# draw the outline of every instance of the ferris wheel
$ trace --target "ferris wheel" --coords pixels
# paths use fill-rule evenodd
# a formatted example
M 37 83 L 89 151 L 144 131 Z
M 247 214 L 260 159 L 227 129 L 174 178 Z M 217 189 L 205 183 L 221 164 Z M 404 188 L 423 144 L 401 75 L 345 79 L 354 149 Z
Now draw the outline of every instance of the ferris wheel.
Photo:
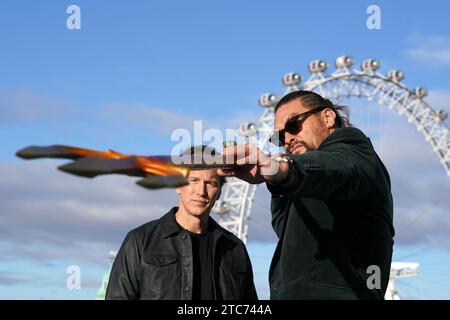
M 422 133 L 445 170 L 446 174 L 450 177 L 450 140 L 448 128 L 444 122 L 448 116 L 447 111 L 434 109 L 422 99 L 428 94 L 426 88 L 418 87 L 411 90 L 401 83 L 405 76 L 401 70 L 391 70 L 385 75 L 378 72 L 380 65 L 379 61 L 372 59 L 363 60 L 360 69 L 353 68 L 353 58 L 344 55 L 337 58 L 335 62 L 336 69 L 331 73 L 327 73 L 328 65 L 324 60 L 313 60 L 308 67 L 311 76 L 304 82 L 299 74 L 295 72 L 286 73 L 281 80 L 287 88 L 284 93 L 301 89 L 314 91 L 333 101 L 337 101 L 344 98 L 362 98 L 368 101 L 375 101 L 396 111 L 410 123 L 414 124 L 418 131 Z M 236 178 L 229 178 L 223 188 L 221 197 L 214 207 L 213 212 L 218 215 L 218 220 L 221 225 L 236 235 L 246 244 L 247 238 L 248 223 L 257 187 Z M 240 126 L 238 132 L 252 143 L 256 145 L 262 150 L 267 152 L 269 147 L 269 139 L 273 133 L 274 123 L 274 106 L 278 99 L 276 95 L 271 93 L 260 95 L 259 104 L 264 109 L 262 114 L 256 122 L 245 123 Z M 419 271 L 419 263 L 392 262 L 390 279 L 385 299 L 401 299 L 394 279 L 417 276 Z

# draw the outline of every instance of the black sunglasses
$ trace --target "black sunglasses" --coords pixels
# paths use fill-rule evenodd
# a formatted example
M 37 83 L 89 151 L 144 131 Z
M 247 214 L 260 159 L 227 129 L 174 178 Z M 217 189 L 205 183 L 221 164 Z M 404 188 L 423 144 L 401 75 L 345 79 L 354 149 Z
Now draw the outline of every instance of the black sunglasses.
M 277 131 L 270 137 L 269 141 L 275 145 L 280 147 L 285 144 L 285 131 L 293 135 L 294 135 L 300 132 L 302 127 L 302 123 L 311 115 L 321 111 L 328 107 L 319 107 L 297 115 L 288 120 L 285 125 L 284 129 Z

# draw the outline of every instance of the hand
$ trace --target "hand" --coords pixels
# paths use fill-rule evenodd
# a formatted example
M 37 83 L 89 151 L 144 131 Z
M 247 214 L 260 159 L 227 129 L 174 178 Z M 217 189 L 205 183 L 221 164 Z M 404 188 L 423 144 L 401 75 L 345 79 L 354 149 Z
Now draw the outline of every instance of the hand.
M 223 154 L 226 158 L 227 163 L 232 160 L 236 165 L 236 167 L 232 169 L 220 169 L 216 172 L 222 176 L 234 176 L 247 182 L 253 184 L 259 184 L 265 182 L 275 182 L 283 180 L 287 175 L 289 170 L 289 166 L 286 162 L 281 164 L 265 154 L 256 146 L 252 144 L 245 144 L 229 147 L 224 149 Z

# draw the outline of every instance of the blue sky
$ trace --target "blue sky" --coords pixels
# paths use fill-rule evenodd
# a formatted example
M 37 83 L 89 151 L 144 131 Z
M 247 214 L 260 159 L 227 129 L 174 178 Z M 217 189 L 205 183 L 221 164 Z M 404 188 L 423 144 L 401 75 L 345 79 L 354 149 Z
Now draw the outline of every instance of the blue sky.
M 358 64 L 367 57 L 380 59 L 383 73 L 396 68 L 405 70 L 407 87 L 425 86 L 430 92 L 427 101 L 436 109 L 448 108 L 450 96 L 450 28 L 448 22 L 449 4 L 445 1 L 428 1 L 426 8 L 407 1 L 233 1 L 0 1 L 0 142 L 0 298 L 27 299 L 89 299 L 94 297 L 107 264 L 108 250 L 117 249 L 127 231 L 168 211 L 177 202 L 172 190 L 152 192 L 138 188 L 128 177 L 107 177 L 91 180 L 69 176 L 54 169 L 62 161 L 50 160 L 24 162 L 13 156 L 17 150 L 28 145 L 66 144 L 101 149 L 110 148 L 125 152 L 151 154 L 168 154 L 174 145 L 169 136 L 173 130 L 181 127 L 191 129 L 194 120 L 204 120 L 205 127 L 235 128 L 243 121 L 255 121 L 262 112 L 256 102 L 260 94 L 270 91 L 282 93 L 281 77 L 285 72 L 296 71 L 308 78 L 307 65 L 313 59 L 324 58 L 332 67 L 335 58 L 343 54 L 350 54 Z M 375 137 L 374 144 L 391 173 L 396 207 L 396 257 L 420 261 L 423 268 L 420 276 L 401 287 L 408 298 L 444 297 L 450 298 L 450 260 L 449 247 L 450 221 L 448 217 L 450 182 L 430 147 L 413 127 L 393 112 L 367 101 L 349 100 L 355 123 Z M 270 228 L 267 191 L 262 188 L 257 193 L 249 230 L 249 246 L 260 296 L 267 297 L 267 272 L 276 239 Z M 80 265 L 82 272 L 82 290 L 68 290 L 65 285 L 67 265 Z M 368 30 L 366 9 L 371 3 L 381 7 L 381 30 Z M 81 9 L 81 30 L 68 30 L 66 7 L 76 3 Z

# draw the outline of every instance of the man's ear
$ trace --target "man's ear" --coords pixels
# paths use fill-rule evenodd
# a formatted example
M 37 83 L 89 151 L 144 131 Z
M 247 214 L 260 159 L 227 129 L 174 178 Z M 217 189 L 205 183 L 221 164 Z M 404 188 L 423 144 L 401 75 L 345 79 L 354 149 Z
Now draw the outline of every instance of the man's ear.
M 328 108 L 323 111 L 322 116 L 323 119 L 325 124 L 328 129 L 334 128 L 336 120 L 336 114 L 332 109 Z
M 181 194 L 181 190 L 180 187 L 176 187 L 178 188 L 175 188 L 176 193 L 179 195 Z

